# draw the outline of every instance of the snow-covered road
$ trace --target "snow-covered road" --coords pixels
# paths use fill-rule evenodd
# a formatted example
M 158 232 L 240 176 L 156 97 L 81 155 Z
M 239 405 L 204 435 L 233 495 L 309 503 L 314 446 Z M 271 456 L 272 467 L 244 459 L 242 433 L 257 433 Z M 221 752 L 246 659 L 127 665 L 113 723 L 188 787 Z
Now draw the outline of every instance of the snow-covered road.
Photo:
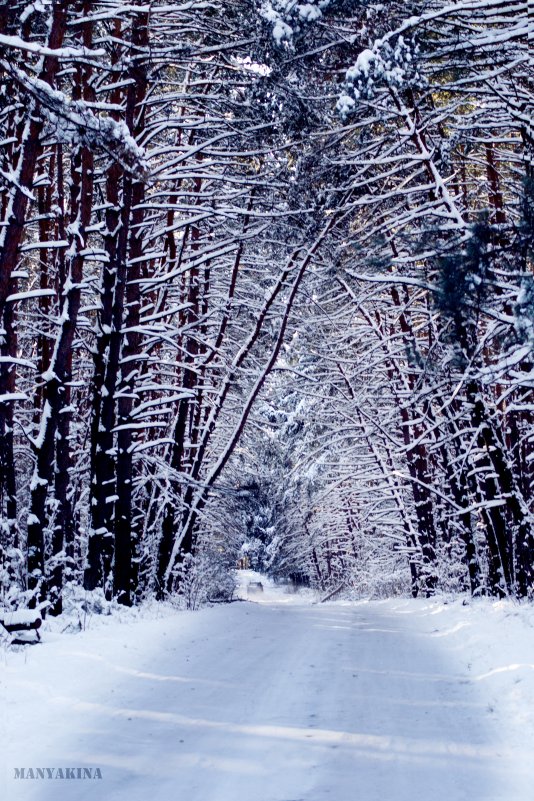
M 4 706 L 4 801 L 313 801 L 529 801 L 527 771 L 517 774 L 521 756 L 500 740 L 485 694 L 455 657 L 453 641 L 429 616 L 386 604 L 314 604 L 287 596 L 219 607 L 59 638 L 27 652 L 28 665 L 6 657 L 8 691 Z M 14 767 L 101 767 L 102 780 L 14 779 Z

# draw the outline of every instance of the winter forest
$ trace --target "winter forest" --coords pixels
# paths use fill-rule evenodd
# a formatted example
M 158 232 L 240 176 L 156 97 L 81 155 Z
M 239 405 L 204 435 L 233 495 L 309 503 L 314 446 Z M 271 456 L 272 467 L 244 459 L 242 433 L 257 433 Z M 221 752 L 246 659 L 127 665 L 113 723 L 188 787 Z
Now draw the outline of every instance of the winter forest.
M 232 596 L 236 565 L 346 597 L 430 596 L 442 592 L 530 599 L 534 586 L 534 360 L 534 99 L 529 41 L 534 28 L 525 0 L 308 0 L 153 0 L 139 4 L 116 0 L 2 0 L 0 14 L 0 601 L 5 608 L 45 608 L 54 616 L 82 597 L 134 606 L 149 598 L 182 597 L 190 608 Z

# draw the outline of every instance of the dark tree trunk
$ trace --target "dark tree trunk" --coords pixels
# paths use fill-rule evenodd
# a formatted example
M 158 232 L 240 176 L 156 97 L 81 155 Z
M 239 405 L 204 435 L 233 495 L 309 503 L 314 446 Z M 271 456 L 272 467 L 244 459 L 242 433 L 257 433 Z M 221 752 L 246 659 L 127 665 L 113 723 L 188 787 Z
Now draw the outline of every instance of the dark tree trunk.
M 135 180 L 132 186 L 131 214 L 126 291 L 126 313 L 124 323 L 125 333 L 122 340 L 121 369 L 118 409 L 115 527 L 114 576 L 113 591 L 119 602 L 130 606 L 132 599 L 132 558 L 135 535 L 132 505 L 132 494 L 134 477 L 133 462 L 133 424 L 132 413 L 136 379 L 139 373 L 139 352 L 141 337 L 139 331 L 141 296 L 139 280 L 142 274 L 143 241 L 141 231 L 144 214 L 142 206 L 145 195 L 145 183 L 141 180 Z M 126 123 L 137 140 L 141 137 L 144 128 L 145 100 L 148 87 L 145 50 L 148 42 L 148 13 L 136 14 L 132 34 L 132 45 L 139 62 L 134 55 L 130 71 L 131 86 L 128 91 L 126 106 Z

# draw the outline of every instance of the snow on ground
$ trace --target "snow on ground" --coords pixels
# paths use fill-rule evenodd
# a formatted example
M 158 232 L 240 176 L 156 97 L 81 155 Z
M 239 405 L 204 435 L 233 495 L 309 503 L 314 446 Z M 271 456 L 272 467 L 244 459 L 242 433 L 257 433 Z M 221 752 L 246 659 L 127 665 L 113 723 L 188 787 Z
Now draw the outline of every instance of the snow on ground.
M 0 784 L 6 801 L 293 801 L 531 801 L 534 770 L 529 762 L 534 736 L 534 607 L 510 602 L 415 600 L 314 603 L 311 593 L 293 594 L 265 579 L 243 571 L 238 596 L 251 599 L 192 612 L 154 611 L 147 617 L 123 614 L 121 621 L 92 619 L 88 630 L 74 634 L 43 630 L 43 645 L 0 651 L 1 706 L 0 731 L 2 739 Z M 15 768 L 100 767 L 103 779 L 14 779 Z M 248 597 L 247 583 L 261 580 L 264 592 Z

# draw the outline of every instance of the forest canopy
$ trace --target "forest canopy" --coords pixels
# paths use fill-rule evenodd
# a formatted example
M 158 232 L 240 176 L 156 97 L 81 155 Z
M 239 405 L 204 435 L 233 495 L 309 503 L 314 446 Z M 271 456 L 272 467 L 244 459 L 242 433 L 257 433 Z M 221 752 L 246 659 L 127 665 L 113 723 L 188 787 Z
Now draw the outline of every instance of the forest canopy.
M 533 69 L 528 47 L 534 28 L 525 2 L 474 1 L 250 0 L 127 3 L 122 0 L 16 0 L 0 3 L 0 594 L 5 607 L 38 606 L 57 614 L 81 597 L 131 603 L 180 594 L 190 605 L 230 597 L 237 562 L 322 589 L 372 595 L 445 591 L 531 598 L 534 588 L 533 421 L 534 274 Z

